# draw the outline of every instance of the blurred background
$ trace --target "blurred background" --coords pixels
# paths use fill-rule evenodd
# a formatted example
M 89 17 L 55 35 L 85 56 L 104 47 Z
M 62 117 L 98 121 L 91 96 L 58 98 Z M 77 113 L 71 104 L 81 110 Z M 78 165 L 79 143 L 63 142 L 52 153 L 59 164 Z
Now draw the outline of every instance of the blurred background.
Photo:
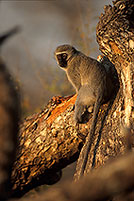
M 75 91 L 68 81 L 64 72 L 58 67 L 54 58 L 54 52 L 57 46 L 66 43 L 73 45 L 86 54 L 96 58 L 100 54 L 96 39 L 96 26 L 99 20 L 99 17 L 103 10 L 104 5 L 112 4 L 112 0 L 82 0 L 84 1 L 76 0 L 24 0 L 0 0 L 0 34 L 1 34 L 17 25 L 21 26 L 21 31 L 5 43 L 2 48 L 1 54 L 9 70 L 20 87 L 22 109 L 23 113 L 23 118 L 35 112 L 40 111 L 52 96 L 66 96 L 76 92 Z M 64 175 L 62 178 L 61 182 L 66 179 L 73 176 L 75 168 L 75 164 L 73 164 L 64 169 Z M 42 189 L 39 186 L 39 192 Z M 37 187 L 35 191 L 38 191 Z
M 33 0 L 0 0 L 0 34 L 16 25 L 20 25 L 21 28 L 21 32 L 13 37 L 4 44 L 1 54 L 10 71 L 13 75 L 20 87 L 22 104 L 23 118 L 43 108 L 50 98 L 57 95 L 66 96 L 75 92 L 74 90 L 67 80 L 65 73 L 57 65 L 54 58 L 54 51 L 58 45 L 67 43 L 73 45 L 86 54 L 96 58 L 99 53 L 98 46 L 96 40 L 96 26 L 100 15 L 103 10 L 104 5 L 112 4 L 112 0 L 82 0 L 84 1 L 76 0 Z

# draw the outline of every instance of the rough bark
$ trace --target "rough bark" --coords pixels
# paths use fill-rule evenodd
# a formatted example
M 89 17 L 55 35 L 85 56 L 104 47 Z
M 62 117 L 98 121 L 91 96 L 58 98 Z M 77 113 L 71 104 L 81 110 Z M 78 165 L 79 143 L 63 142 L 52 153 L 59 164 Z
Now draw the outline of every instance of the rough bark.
M 134 83 L 133 85 L 134 70 L 133 66 L 134 58 L 134 26 L 133 22 L 134 18 L 134 0 L 126 0 L 118 1 L 120 0 L 114 2 L 114 6 L 105 6 L 105 14 L 101 15 L 97 28 L 97 40 L 101 50 L 115 65 L 118 75 L 120 86 L 119 90 L 115 90 L 115 94 L 111 98 L 110 102 L 102 106 L 99 115 L 96 131 L 93 139 L 91 139 L 91 148 L 85 173 L 88 173 L 92 167 L 96 168 L 102 165 L 109 159 L 121 154 L 124 154 L 126 145 L 125 136 L 122 135 L 122 126 L 131 127 L 131 131 L 133 132 L 133 98 Z M 45 183 L 54 183 L 59 179 L 61 174 L 56 173 L 70 163 L 78 158 L 79 153 L 90 127 L 91 117 L 87 124 L 79 125 L 75 125 L 73 120 L 75 96 L 65 98 L 57 97 L 52 99 L 43 111 L 28 118 L 24 122 L 21 126 L 19 137 L 19 142 L 17 158 L 12 171 L 13 195 L 19 195 L 19 196 L 37 185 Z M 80 155 L 75 176 L 75 180 L 79 180 L 79 173 L 84 149 Z M 116 87 L 118 88 L 118 82 L 115 71 L 114 72 L 115 78 L 113 78 Z
M 120 157 L 115 160 L 110 161 L 109 163 L 102 167 L 94 170 L 85 177 L 84 177 L 78 181 L 74 184 L 74 183 L 67 182 L 63 184 L 61 188 L 52 188 L 47 191 L 47 192 L 40 194 L 36 197 L 31 199 L 29 198 L 23 198 L 19 200 L 24 201 L 37 200 L 44 201 L 51 201 L 55 200 L 64 201 L 97 201 L 106 201 L 107 199 L 111 199 L 117 195 L 119 195 L 118 197 L 118 201 L 128 201 L 126 194 L 133 190 L 134 186 L 134 171 L 133 167 L 134 161 L 134 154 L 132 153 L 127 154 L 127 155 Z M 134 193 L 129 194 L 129 201 L 130 201 L 134 200 Z
M 77 135 L 77 129 L 73 121 L 73 115 L 74 105 L 76 97 L 74 96 L 65 98 L 61 97 L 54 97 L 48 104 L 41 112 L 27 118 L 20 127 L 18 151 L 16 161 L 14 164 L 12 175 L 13 195 L 20 196 L 24 193 L 38 185 L 45 184 L 52 184 L 59 180 L 61 176 L 60 170 L 77 159 L 79 154 L 80 148 L 82 145 L 82 140 Z

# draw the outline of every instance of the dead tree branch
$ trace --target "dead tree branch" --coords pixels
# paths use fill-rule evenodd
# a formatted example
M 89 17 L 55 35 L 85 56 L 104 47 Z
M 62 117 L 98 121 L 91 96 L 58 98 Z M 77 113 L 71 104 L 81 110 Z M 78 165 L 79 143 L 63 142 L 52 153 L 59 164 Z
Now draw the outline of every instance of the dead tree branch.
M 61 188 L 52 188 L 46 192 L 42 194 L 40 194 L 34 199 L 29 199 L 24 198 L 19 200 L 24 201 L 37 200 L 44 201 L 54 201 L 52 200 L 73 201 L 104 201 L 112 198 L 116 195 L 123 193 L 123 195 L 133 189 L 134 189 L 134 170 L 133 166 L 134 162 L 134 154 L 132 153 L 127 154 L 127 155 L 117 158 L 104 166 L 93 171 L 84 177 L 74 184 L 73 182 L 72 184 L 68 183 L 64 184 Z
M 20 195 L 26 192 L 30 189 L 38 185 L 45 184 L 52 184 L 56 182 L 60 179 L 61 175 L 62 174 L 56 173 L 67 165 L 71 163 L 77 159 L 83 142 L 77 135 L 77 131 L 75 126 L 73 122 L 73 107 L 76 96 L 64 98 L 62 97 L 54 97 L 48 104 L 43 111 L 27 118 L 21 126 L 19 136 L 19 142 L 18 152 L 16 160 L 14 164 L 12 175 L 13 193 L 17 196 L 18 193 Z

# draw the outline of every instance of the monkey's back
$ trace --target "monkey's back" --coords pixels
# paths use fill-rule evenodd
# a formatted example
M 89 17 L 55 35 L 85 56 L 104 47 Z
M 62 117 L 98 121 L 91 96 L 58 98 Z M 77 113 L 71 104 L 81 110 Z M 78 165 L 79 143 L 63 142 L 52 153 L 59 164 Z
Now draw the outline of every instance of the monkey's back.
M 105 79 L 106 74 L 106 70 L 105 70 L 104 66 L 103 66 L 96 60 L 89 57 L 86 57 L 84 54 L 83 56 L 80 63 L 80 67 L 81 83 L 83 85 L 88 84 L 94 86 L 95 84 L 95 87 L 99 86 L 100 82 L 104 79 Z
M 87 89 L 89 86 L 89 91 L 93 91 L 95 95 L 98 94 L 98 90 L 102 93 L 104 93 L 104 97 L 106 92 L 107 78 L 106 71 L 103 65 L 96 60 L 92 58 L 88 57 L 84 55 L 82 55 L 81 58 L 80 66 L 81 84 L 82 86 L 86 86 Z

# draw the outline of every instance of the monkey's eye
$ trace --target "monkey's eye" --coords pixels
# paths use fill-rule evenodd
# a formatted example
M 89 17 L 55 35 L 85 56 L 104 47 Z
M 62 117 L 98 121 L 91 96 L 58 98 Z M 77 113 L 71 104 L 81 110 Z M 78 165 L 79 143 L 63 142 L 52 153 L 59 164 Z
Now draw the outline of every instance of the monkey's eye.
M 62 57 L 65 61 L 67 59 L 67 55 L 68 54 L 64 53 L 63 52 Z

